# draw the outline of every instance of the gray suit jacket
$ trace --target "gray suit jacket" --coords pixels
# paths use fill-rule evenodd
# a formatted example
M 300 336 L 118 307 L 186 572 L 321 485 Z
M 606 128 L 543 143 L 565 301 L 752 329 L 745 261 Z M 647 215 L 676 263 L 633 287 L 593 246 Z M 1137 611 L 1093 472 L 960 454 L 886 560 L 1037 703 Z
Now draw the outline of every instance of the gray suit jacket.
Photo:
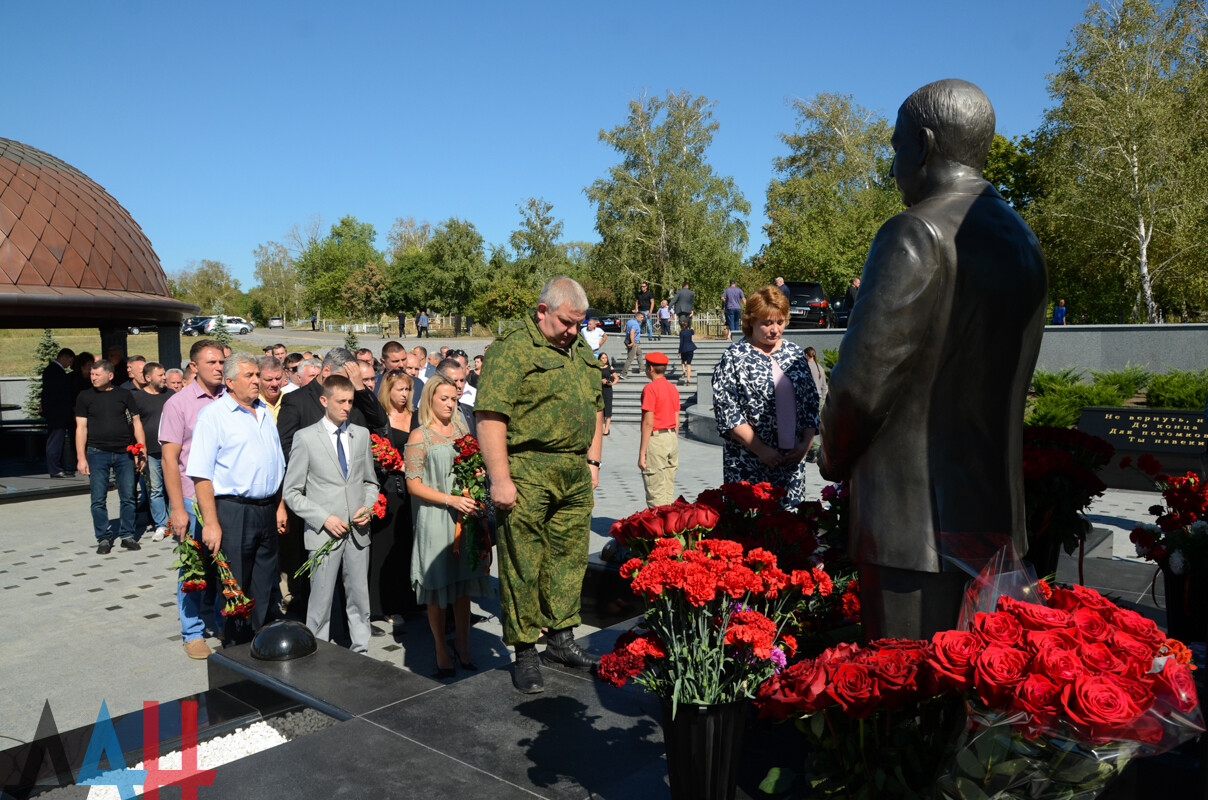
M 976 566 L 1009 539 L 1021 555 L 1026 549 L 1022 463 L 1022 426 L 1025 400 L 1044 328 L 1046 273 L 1041 251 L 1031 230 L 986 181 L 965 179 L 897 214 L 882 226 L 872 245 L 821 416 L 822 453 L 826 479 L 851 479 L 851 549 L 858 562 L 925 572 L 954 570 L 947 557 Z
M 333 514 L 347 523 L 361 506 L 371 508 L 377 499 L 378 485 L 374 470 L 369 430 L 359 425 L 349 425 L 345 436 L 348 477 L 342 474 L 333 442 L 321 420 L 296 432 L 284 482 L 284 499 L 288 508 L 305 522 L 304 545 L 309 551 L 320 547 L 331 535 L 322 529 L 327 517 Z M 350 533 L 359 545 L 364 546 L 369 542 L 369 525 L 362 528 L 353 526 Z

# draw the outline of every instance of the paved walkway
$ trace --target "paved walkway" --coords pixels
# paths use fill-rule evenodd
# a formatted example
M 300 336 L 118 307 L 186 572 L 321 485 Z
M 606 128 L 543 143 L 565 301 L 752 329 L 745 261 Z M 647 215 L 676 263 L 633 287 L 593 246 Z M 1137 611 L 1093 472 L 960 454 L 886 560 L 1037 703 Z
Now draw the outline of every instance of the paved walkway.
M 96 556 L 86 495 L 22 501 L 0 506 L 0 600 L 5 611 L 0 634 L 0 750 L 32 738 L 45 700 L 49 700 L 60 730 L 94 722 L 103 699 L 113 715 L 137 710 L 143 701 L 175 699 L 208 688 L 205 662 L 190 660 L 183 654 L 175 605 L 172 543 L 143 541 L 143 550 L 134 553 L 116 547 L 108 556 Z M 614 426 L 605 444 L 591 543 L 592 553 L 601 550 L 612 521 L 644 507 L 644 491 L 636 464 L 638 441 L 637 426 Z M 1135 520 L 1143 519 L 1155 496 L 1146 493 L 1113 491 L 1095 506 L 1094 522 L 1112 534 L 1094 553 L 1108 583 L 1125 568 L 1132 568 L 1120 582 L 1121 598 L 1134 601 L 1145 578 L 1152 569 L 1103 558 L 1131 555 L 1126 535 Z M 371 639 L 370 656 L 425 674 L 436 669 L 427 623 L 418 619 L 396 635 Z M 676 489 L 689 499 L 722 481 L 719 447 L 682 439 Z M 475 626 L 471 643 L 476 661 L 484 670 L 506 664 L 510 656 L 500 640 L 497 602 L 489 601 L 474 609 L 486 619 Z M 809 485 L 819 490 L 823 483 L 812 465 Z M 110 512 L 116 512 L 116 497 L 110 492 Z

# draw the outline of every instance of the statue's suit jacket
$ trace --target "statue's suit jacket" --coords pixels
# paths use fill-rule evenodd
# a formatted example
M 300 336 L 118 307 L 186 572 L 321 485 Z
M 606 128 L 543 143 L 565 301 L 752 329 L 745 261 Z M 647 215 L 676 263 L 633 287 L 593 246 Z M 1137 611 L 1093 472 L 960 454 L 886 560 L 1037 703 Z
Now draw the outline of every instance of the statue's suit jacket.
M 851 551 L 858 562 L 925 572 L 955 570 L 954 558 L 976 568 L 1009 538 L 1021 555 L 1026 549 L 1022 464 L 1022 424 L 1026 395 L 1040 347 L 1047 301 L 1045 264 L 1035 235 L 988 182 L 965 177 L 891 218 L 880 228 L 870 250 L 821 418 L 823 461 L 829 479 L 851 478 Z
M 298 431 L 295 436 L 283 486 L 284 501 L 289 509 L 305 522 L 304 543 L 307 550 L 317 549 L 330 538 L 323 526 L 329 515 L 335 515 L 350 525 L 349 535 L 362 547 L 369 543 L 369 526 L 360 528 L 351 525 L 351 519 L 360 507 L 372 508 L 378 496 L 378 485 L 374 469 L 369 430 L 359 425 L 349 425 L 342 436 L 348 464 L 347 478 L 341 471 L 333 441 L 320 421 Z

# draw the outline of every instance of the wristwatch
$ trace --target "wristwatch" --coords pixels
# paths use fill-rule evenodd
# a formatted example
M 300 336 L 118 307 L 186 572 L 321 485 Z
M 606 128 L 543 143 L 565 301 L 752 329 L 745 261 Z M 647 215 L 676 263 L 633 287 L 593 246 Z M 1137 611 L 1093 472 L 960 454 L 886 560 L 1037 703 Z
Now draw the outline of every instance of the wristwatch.
M 601 465 L 600 461 L 591 459 L 587 459 L 587 463 L 592 466 L 599 468 Z

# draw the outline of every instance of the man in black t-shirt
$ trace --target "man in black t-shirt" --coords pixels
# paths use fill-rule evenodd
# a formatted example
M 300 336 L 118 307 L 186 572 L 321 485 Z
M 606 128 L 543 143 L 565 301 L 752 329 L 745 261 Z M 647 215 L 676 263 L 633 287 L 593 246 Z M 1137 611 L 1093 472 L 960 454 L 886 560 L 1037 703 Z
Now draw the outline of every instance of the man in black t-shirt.
M 640 312 L 645 315 L 646 336 L 649 340 L 655 338 L 652 325 L 653 293 L 649 291 L 647 282 L 640 283 L 640 289 L 635 298 L 634 315 Z
M 149 503 L 149 513 L 155 528 L 152 541 L 160 541 L 166 537 L 169 522 L 168 511 L 165 497 L 162 464 L 162 446 L 158 438 L 159 425 L 165 403 L 175 393 L 168 389 L 165 367 L 157 362 L 147 362 L 143 368 L 145 383 L 142 389 L 132 394 L 144 432 L 147 451 L 147 489 L 146 496 Z
M 113 540 L 108 534 L 108 515 L 106 499 L 111 472 L 118 491 L 120 512 L 119 531 L 123 549 L 140 550 L 135 527 L 135 508 L 134 487 L 136 470 L 141 471 L 146 462 L 143 456 L 132 456 L 127 449 L 132 443 L 146 444 L 138 411 L 130 391 L 113 386 L 114 367 L 107 360 L 94 362 L 90 372 L 91 388 L 82 391 L 76 400 L 77 448 L 77 471 L 90 478 L 91 509 L 98 554 L 105 555 L 112 550 Z

